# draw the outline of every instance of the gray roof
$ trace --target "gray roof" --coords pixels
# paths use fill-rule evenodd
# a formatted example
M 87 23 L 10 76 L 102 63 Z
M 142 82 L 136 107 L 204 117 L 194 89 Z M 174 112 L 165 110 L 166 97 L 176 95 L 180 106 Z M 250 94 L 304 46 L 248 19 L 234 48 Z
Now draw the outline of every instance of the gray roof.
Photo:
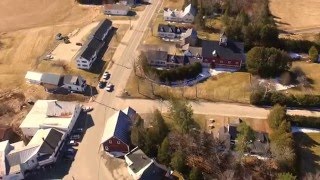
M 167 61 L 168 56 L 168 52 L 167 51 L 157 50 L 147 50 L 145 53 L 148 61 L 157 60 Z
M 81 57 L 86 58 L 84 59 L 90 60 L 92 58 L 96 51 L 96 49 L 90 47 L 86 47 L 82 54 L 81 53 Z
M 178 27 L 173 25 L 159 24 L 158 27 L 158 32 L 171 32 L 176 34 L 180 34 L 187 31 L 187 28 L 183 27 Z
M 144 153 L 141 149 L 135 148 L 137 149 L 135 149 L 126 155 L 126 156 L 132 163 L 129 167 L 135 174 L 152 162 L 152 160 L 147 156 Z
M 94 35 L 94 37 L 98 39 L 99 40 L 103 41 L 104 39 L 103 37 L 105 33 L 106 33 L 109 28 L 111 28 L 112 24 L 112 22 L 110 20 L 106 19 L 101 23 L 100 24 Z
M 95 49 L 97 50 L 95 51 L 99 51 L 102 47 L 104 43 L 99 40 L 95 38 L 92 38 L 89 42 L 87 46 L 90 48 Z
M 79 85 L 79 76 L 67 75 L 65 75 L 63 79 L 63 84 L 72 84 Z
M 11 152 L 6 156 L 10 167 L 14 166 L 19 165 L 26 162 L 32 155 L 34 155 L 39 147 L 37 144 L 36 146 L 24 147 L 23 149 L 19 150 L 14 150 Z
M 111 9 L 114 10 L 120 10 L 129 11 L 130 8 L 128 6 L 121 4 L 105 4 L 104 6 L 105 10 Z
M 44 73 L 43 74 L 41 78 L 41 82 L 47 84 L 57 85 L 57 86 L 61 84 L 61 75 L 56 74 Z
M 219 41 L 215 41 L 203 40 L 202 43 L 202 54 L 204 58 L 213 58 L 213 51 L 216 51 L 217 55 L 221 58 L 229 60 L 243 60 L 245 59 L 244 52 L 244 43 L 240 42 L 227 41 L 227 46 L 225 46 L 219 45 Z
M 42 144 L 39 150 L 39 153 L 52 154 L 53 154 L 55 149 L 59 144 L 60 140 L 61 141 L 63 134 L 63 133 L 55 129 L 51 129 L 49 133 Z

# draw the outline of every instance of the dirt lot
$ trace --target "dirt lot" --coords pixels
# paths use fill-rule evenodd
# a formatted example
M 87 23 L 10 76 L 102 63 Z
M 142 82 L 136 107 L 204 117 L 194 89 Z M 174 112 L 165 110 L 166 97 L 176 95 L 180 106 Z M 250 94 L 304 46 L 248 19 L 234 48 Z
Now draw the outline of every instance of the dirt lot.
M 26 84 L 24 78 L 26 71 L 38 69 L 40 57 L 55 46 L 55 42 L 54 37 L 57 33 L 68 34 L 74 30 L 94 21 L 101 20 L 103 16 L 100 11 L 100 7 L 79 6 L 74 0 L 57 0 L 53 1 L 49 0 L 31 0 L 27 1 L 17 0 L 1 0 L 0 5 L 1 9 L 0 14 L 0 83 L 0 109 L 8 109 L 9 114 L 0 116 L 0 123 L 9 124 L 13 121 L 19 122 L 28 111 L 29 106 L 25 103 L 27 99 L 53 98 L 59 98 L 46 94 L 42 88 L 31 86 Z M 48 66 L 46 70 L 55 69 Z
M 279 25 L 281 29 L 288 30 L 311 29 L 317 26 L 320 30 L 320 20 L 319 22 L 320 13 L 319 8 L 320 10 L 320 1 L 318 0 L 270 0 L 270 8 L 271 12 L 274 16 L 278 17 L 277 21 L 280 21 Z

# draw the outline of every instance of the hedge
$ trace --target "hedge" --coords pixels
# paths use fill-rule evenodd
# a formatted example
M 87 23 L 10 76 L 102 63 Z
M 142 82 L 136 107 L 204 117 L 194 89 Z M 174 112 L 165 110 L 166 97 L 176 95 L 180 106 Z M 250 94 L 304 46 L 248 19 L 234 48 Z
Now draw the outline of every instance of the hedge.
M 287 118 L 291 123 L 291 125 L 295 126 L 311 128 L 320 128 L 320 117 L 314 117 L 302 116 L 294 115 L 292 116 L 287 116 Z
M 286 95 L 280 92 L 268 92 L 265 96 L 263 91 L 255 91 L 251 94 L 250 99 L 250 103 L 254 105 L 273 105 L 277 104 L 284 105 L 291 107 L 319 107 L 320 105 L 320 95 L 308 95 L 310 94 L 302 95 Z
M 172 69 L 164 70 L 160 70 L 149 66 L 148 73 L 155 73 L 158 77 L 161 82 L 165 82 L 168 81 L 170 82 L 181 81 L 189 79 L 193 79 L 197 77 L 202 71 L 202 66 L 199 62 L 192 64 L 174 68 Z

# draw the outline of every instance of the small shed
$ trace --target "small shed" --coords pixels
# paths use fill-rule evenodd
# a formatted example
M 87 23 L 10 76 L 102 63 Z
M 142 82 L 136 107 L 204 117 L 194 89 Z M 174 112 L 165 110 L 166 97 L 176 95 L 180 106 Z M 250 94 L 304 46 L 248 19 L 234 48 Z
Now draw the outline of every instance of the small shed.
M 39 84 L 41 83 L 41 79 L 43 74 L 38 72 L 28 71 L 26 75 L 25 76 L 26 82 L 28 83 L 35 84 Z

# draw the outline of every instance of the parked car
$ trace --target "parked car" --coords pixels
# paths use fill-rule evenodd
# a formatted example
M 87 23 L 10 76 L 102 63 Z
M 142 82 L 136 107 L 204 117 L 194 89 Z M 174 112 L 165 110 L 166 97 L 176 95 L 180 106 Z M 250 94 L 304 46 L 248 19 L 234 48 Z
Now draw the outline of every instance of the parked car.
M 83 133 L 84 129 L 82 128 L 78 128 L 76 129 L 75 129 L 71 132 L 75 134 L 79 134 Z
M 100 81 L 98 85 L 99 88 L 102 89 L 106 86 L 106 82 L 104 81 Z
M 79 42 L 77 42 L 76 45 L 78 46 L 82 46 L 83 44 Z
M 63 159 L 68 160 L 74 160 L 74 155 L 66 154 L 65 153 L 62 157 Z
M 79 140 L 81 137 L 81 135 L 79 134 L 73 134 L 70 136 L 70 140 Z
M 56 40 L 62 40 L 63 38 L 61 33 L 58 33 L 55 37 Z
M 74 140 L 70 140 L 68 143 L 68 145 L 73 146 L 78 146 L 78 142 L 77 142 Z
M 111 74 L 107 72 L 104 72 L 103 77 L 102 75 L 103 79 L 108 80 L 109 79 Z
M 93 110 L 93 107 L 89 106 L 86 106 L 82 107 L 82 108 L 84 112 L 89 112 Z
M 111 92 L 113 91 L 114 85 L 112 83 L 108 82 L 105 89 L 106 91 Z

